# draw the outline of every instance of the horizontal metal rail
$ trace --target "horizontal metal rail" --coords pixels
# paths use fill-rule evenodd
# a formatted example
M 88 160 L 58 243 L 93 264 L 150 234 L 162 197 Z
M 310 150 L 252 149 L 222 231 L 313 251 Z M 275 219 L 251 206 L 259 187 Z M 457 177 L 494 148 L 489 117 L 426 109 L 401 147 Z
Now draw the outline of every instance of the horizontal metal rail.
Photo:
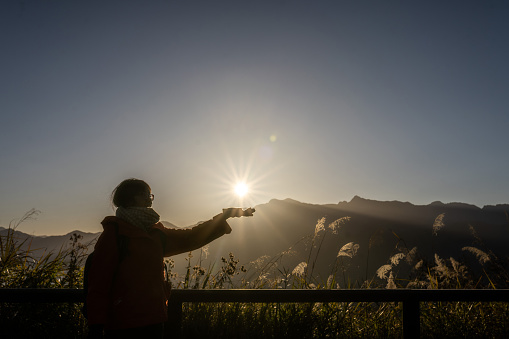
M 26 288 L 14 289 L 4 289 L 0 288 L 0 303 L 59 303 L 64 302 L 79 303 L 84 302 L 85 296 L 83 289 L 49 289 L 45 288 L 37 289 Z
M 186 290 L 176 289 L 172 291 L 169 303 L 169 312 L 168 329 L 182 329 L 182 303 L 187 302 L 233 302 L 256 303 L 291 303 L 336 302 L 401 302 L 403 306 L 403 330 L 405 338 L 418 338 L 420 333 L 420 302 L 436 301 L 451 302 L 509 302 L 509 289 L 499 290 L 469 290 L 459 289 L 427 290 L 399 289 L 390 290 L 380 289 L 317 290 L 279 289 L 248 289 Z M 80 289 L 0 289 L 0 303 L 48 303 L 71 302 L 84 302 L 84 291 Z

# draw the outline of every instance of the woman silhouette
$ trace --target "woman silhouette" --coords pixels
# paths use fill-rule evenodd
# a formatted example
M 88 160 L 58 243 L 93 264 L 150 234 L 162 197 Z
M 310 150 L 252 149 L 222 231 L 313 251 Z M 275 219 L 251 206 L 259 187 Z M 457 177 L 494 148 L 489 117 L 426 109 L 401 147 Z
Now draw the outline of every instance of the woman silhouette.
M 89 327 L 89 337 L 123 338 L 162 338 L 164 324 L 167 320 L 167 300 L 169 296 L 169 289 L 164 279 L 163 268 L 163 258 L 197 249 L 222 236 L 231 232 L 231 228 L 226 221 L 229 217 L 241 215 L 233 213 L 228 209 L 209 220 L 189 229 L 178 230 L 166 228 L 159 221 L 159 216 L 152 208 L 153 195 L 150 186 L 144 181 L 137 179 L 127 179 L 120 183 L 112 193 L 112 202 L 117 207 L 115 216 L 107 216 L 102 222 L 103 232 L 96 243 L 88 276 L 87 310 Z M 252 216 L 254 210 L 250 209 L 240 214 Z

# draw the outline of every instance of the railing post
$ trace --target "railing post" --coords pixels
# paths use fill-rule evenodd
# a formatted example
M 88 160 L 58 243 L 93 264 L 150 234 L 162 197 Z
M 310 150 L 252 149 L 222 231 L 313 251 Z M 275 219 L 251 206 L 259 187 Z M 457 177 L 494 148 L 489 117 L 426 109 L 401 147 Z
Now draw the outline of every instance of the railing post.
M 403 301 L 403 334 L 405 339 L 412 339 L 420 337 L 420 308 L 418 299 L 411 299 Z
M 172 338 L 178 339 L 182 338 L 182 301 L 174 297 L 170 297 L 168 301 L 168 320 L 165 326 L 165 335 L 164 333 L 166 339 L 174 339 Z

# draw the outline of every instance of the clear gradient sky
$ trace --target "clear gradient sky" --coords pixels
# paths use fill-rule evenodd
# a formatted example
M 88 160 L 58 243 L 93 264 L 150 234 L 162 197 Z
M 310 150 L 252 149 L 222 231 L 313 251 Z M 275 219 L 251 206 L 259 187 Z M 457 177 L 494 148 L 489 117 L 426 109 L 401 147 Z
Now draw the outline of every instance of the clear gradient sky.
M 287 198 L 317 204 L 349 201 L 355 194 L 368 199 L 409 201 L 415 204 L 461 201 L 479 206 L 509 202 L 509 1 L 194 1 L 62 1 L 8 0 L 0 3 L 0 110 L 1 114 L 0 153 L 0 227 L 35 207 L 42 212 L 38 219 L 22 225 L 19 230 L 35 234 L 63 234 L 76 229 L 99 232 L 101 219 L 112 212 L 110 193 L 123 178 L 136 177 L 148 181 L 155 195 L 154 207 L 164 219 L 183 227 L 209 218 L 228 206 L 250 206 Z M 231 192 L 235 181 L 242 179 L 250 185 L 251 192 L 241 201 Z

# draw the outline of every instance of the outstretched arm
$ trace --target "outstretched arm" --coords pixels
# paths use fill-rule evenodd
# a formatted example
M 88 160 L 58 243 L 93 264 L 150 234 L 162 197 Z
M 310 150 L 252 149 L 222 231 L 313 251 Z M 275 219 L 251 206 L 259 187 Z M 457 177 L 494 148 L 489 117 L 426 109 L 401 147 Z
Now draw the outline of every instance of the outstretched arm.
M 232 230 L 226 220 L 231 217 L 249 216 L 253 215 L 254 209 L 248 209 L 242 216 L 238 211 L 232 212 L 237 209 L 225 209 L 223 213 L 217 215 L 212 219 L 202 223 L 190 229 L 173 229 L 163 228 L 162 230 L 166 236 L 165 256 L 170 256 L 195 250 L 226 234 L 230 234 Z

